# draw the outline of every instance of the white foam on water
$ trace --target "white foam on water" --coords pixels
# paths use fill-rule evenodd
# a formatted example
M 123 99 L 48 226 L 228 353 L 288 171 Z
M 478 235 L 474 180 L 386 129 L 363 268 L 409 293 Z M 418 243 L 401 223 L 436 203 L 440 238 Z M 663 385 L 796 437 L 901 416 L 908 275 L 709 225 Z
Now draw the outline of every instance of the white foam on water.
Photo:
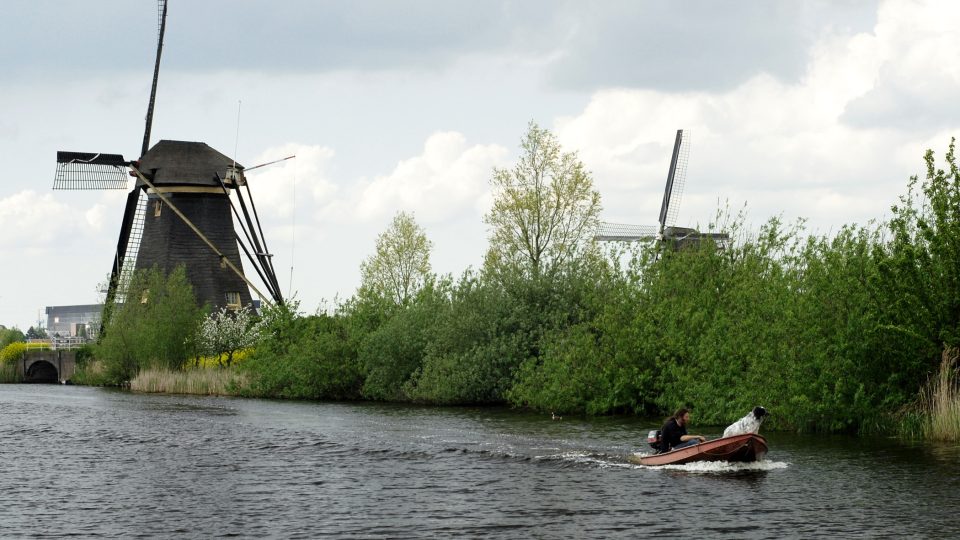
M 784 462 L 762 460 L 754 462 L 733 462 L 717 461 L 709 462 L 705 461 L 695 462 L 679 465 L 643 466 L 637 466 L 652 469 L 677 470 L 681 471 L 703 473 L 721 473 L 747 471 L 762 471 L 779 470 L 788 468 L 789 464 Z
M 612 467 L 629 468 L 633 466 L 628 463 L 613 462 L 599 455 L 586 452 L 567 451 L 559 454 L 538 456 L 534 459 L 541 460 L 555 460 L 568 461 L 580 464 L 584 464 L 593 465 L 601 467 Z

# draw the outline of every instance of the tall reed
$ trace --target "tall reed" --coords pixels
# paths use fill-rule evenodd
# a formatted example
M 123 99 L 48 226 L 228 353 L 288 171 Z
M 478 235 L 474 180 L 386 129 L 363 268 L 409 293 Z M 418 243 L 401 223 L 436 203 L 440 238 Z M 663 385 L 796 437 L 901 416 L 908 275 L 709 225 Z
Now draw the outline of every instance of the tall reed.
M 20 382 L 19 378 L 16 372 L 16 365 L 12 362 L 0 362 L 0 383 L 13 383 Z
M 921 391 L 920 398 L 925 418 L 924 427 L 924 436 L 927 440 L 960 442 L 960 372 L 957 368 L 957 363 L 960 358 L 960 352 L 956 347 L 944 349 L 938 373 L 928 381 Z
M 142 369 L 137 376 L 130 381 L 130 389 L 137 392 L 203 395 L 238 395 L 239 390 L 246 384 L 247 378 L 233 369 L 209 368 L 200 368 L 181 371 L 173 371 L 165 369 Z

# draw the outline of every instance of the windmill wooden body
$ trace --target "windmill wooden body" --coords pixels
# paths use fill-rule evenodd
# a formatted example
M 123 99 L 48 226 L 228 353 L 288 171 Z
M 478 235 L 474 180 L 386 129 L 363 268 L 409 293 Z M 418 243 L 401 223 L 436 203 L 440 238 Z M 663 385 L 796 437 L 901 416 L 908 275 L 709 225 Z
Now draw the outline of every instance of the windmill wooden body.
M 149 189 L 141 180 L 137 182 L 140 189 L 146 188 L 147 198 L 142 235 L 135 265 L 136 269 L 158 268 L 168 273 L 183 264 L 199 303 L 236 308 L 251 303 L 251 295 L 245 281 L 220 262 L 220 257 L 205 245 L 203 240 L 192 231 L 185 221 L 169 209 L 159 195 L 163 194 L 237 267 L 241 266 L 240 252 L 234 229 L 228 190 L 237 188 L 243 173 L 240 165 L 235 165 L 231 159 L 202 142 L 161 140 L 140 159 L 138 169 L 155 187 Z
M 603 222 L 594 238 L 600 241 L 656 241 L 673 249 L 678 250 L 698 246 L 704 241 L 708 241 L 721 248 L 725 247 L 730 237 L 725 233 L 704 233 L 692 228 L 676 227 L 675 224 L 684 187 L 689 156 L 689 140 L 684 134 L 684 130 L 678 130 L 676 136 L 657 225 L 638 225 Z
M 168 2 L 159 0 L 159 33 L 155 67 L 140 158 L 134 161 L 126 161 L 121 154 L 58 152 L 54 189 L 127 189 L 132 176 L 137 180 L 128 195 L 107 293 L 107 303 L 125 301 L 125 288 L 134 270 L 156 268 L 169 272 L 182 264 L 200 304 L 238 309 L 251 303 L 251 288 L 267 303 L 269 298 L 257 289 L 242 272 L 241 248 L 263 282 L 272 300 L 279 303 L 283 301 L 242 166 L 202 142 L 162 140 L 150 149 L 149 145 Z M 240 212 L 231 202 L 231 193 L 239 200 Z M 234 228 L 234 217 L 243 236 Z M 246 188 L 247 199 L 242 195 L 241 188 Z

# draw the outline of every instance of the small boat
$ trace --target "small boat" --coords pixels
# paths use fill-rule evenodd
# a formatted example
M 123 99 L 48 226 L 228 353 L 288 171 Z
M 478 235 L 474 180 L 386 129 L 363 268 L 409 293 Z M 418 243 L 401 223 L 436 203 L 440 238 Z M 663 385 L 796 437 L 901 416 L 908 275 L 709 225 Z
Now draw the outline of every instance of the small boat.
M 663 453 L 643 456 L 633 454 L 628 458 L 631 463 L 649 466 L 655 466 L 706 461 L 753 462 L 762 459 L 768 449 L 766 439 L 758 434 L 748 433 L 715 439 Z

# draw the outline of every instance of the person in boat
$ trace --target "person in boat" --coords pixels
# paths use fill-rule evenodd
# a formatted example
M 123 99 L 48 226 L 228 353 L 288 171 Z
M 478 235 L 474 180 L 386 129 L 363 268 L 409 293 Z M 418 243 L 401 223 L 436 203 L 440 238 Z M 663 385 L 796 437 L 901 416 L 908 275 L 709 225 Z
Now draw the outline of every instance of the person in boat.
M 671 450 L 694 445 L 706 441 L 705 436 L 688 434 L 686 426 L 690 423 L 690 411 L 685 408 L 680 408 L 666 421 L 661 429 L 660 454 Z

